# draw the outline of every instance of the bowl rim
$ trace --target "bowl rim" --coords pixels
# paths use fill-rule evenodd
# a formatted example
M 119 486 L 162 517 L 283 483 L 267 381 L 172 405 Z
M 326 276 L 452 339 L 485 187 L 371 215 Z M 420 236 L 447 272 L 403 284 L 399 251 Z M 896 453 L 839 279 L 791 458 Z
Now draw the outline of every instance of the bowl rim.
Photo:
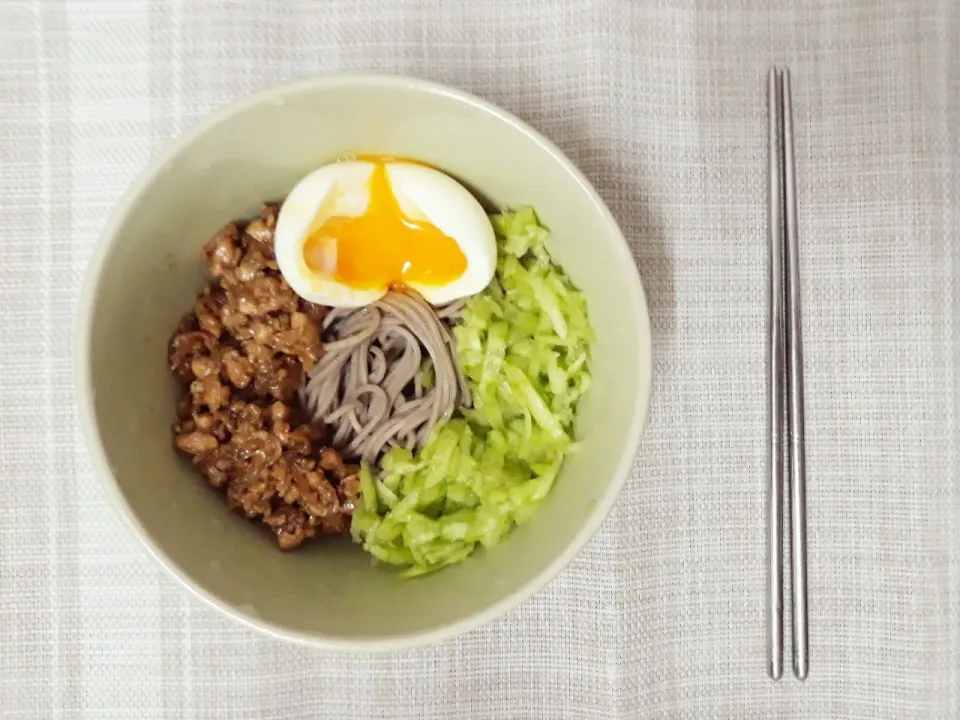
M 387 651 L 436 644 L 464 634 L 509 613 L 544 588 L 566 568 L 592 538 L 611 511 L 620 494 L 638 453 L 649 410 L 653 372 L 650 319 L 647 301 L 637 265 L 617 221 L 590 181 L 551 140 L 511 113 L 467 91 L 416 77 L 388 74 L 366 73 L 321 75 L 285 82 L 259 91 L 217 109 L 167 143 L 143 168 L 110 212 L 85 271 L 77 308 L 74 339 L 74 377 L 79 421 L 93 471 L 106 498 L 149 555 L 195 597 L 244 625 L 282 640 L 321 649 L 354 652 Z M 640 393 L 635 404 L 628 434 L 631 441 L 623 450 L 610 485 L 567 546 L 523 585 L 493 604 L 466 617 L 422 631 L 388 636 L 349 639 L 296 631 L 265 620 L 223 600 L 190 578 L 145 529 L 124 496 L 109 464 L 96 417 L 92 381 L 91 327 L 105 264 L 115 244 L 116 235 L 132 209 L 147 194 L 158 176 L 190 145 L 225 120 L 252 107 L 305 92 L 344 87 L 399 88 L 446 97 L 497 118 L 516 129 L 545 151 L 577 181 L 611 234 L 618 239 L 615 250 L 624 264 L 634 270 L 629 274 L 634 306 L 640 311 L 641 361 L 638 365 Z

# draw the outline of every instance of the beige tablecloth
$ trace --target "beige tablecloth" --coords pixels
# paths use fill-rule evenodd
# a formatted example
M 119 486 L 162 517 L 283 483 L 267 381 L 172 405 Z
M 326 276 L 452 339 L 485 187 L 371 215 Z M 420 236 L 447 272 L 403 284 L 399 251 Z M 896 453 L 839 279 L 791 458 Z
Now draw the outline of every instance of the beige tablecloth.
M 0 718 L 460 718 L 960 718 L 960 484 L 958 480 L 958 244 L 960 240 L 960 2 L 915 0 L 700 0 L 469 1 L 388 0 L 2 0 L 0 12 L 0 310 L 8 325 L 0 340 Z M 237 626 L 189 597 L 144 556 L 108 508 L 91 472 L 77 427 L 72 384 L 71 329 L 81 275 L 110 207 L 160 146 L 215 108 L 282 80 L 339 70 L 413 74 L 469 89 L 517 113 L 557 142 L 596 184 L 628 236 L 649 296 L 655 337 L 655 395 L 643 446 L 618 507 L 576 562 L 534 599 L 501 620 L 442 646 L 387 655 L 341 656 L 282 644 Z M 794 71 L 808 422 L 811 676 L 807 682 L 769 682 L 765 674 L 764 586 L 766 70 L 772 61 L 788 61 Z

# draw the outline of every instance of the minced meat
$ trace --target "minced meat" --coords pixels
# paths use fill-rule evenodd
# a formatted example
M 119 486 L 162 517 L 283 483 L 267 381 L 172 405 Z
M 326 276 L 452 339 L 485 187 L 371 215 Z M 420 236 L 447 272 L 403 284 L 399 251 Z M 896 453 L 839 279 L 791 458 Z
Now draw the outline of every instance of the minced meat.
M 303 376 L 321 357 L 320 327 L 327 309 L 299 299 L 280 274 L 272 247 L 278 206 L 267 203 L 256 220 L 225 225 L 203 248 L 203 258 L 213 279 L 198 296 L 193 311 L 184 317 L 170 341 L 169 360 L 172 372 L 184 388 L 173 427 L 175 449 L 187 455 L 211 485 L 224 491 L 229 506 L 249 519 L 262 521 L 272 530 L 281 549 L 291 549 L 315 535 L 338 535 L 347 532 L 359 488 L 359 466 L 345 464 L 337 451 L 327 445 L 326 429 L 299 421 L 297 391 Z

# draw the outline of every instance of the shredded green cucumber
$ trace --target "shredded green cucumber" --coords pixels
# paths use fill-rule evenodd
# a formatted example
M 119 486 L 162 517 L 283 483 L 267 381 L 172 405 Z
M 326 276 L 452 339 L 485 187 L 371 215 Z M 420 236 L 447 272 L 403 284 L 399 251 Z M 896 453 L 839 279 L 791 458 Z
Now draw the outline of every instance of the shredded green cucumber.
M 467 558 L 478 546 L 491 547 L 503 539 L 514 526 L 526 523 L 552 486 L 565 455 L 573 449 L 573 425 L 578 401 L 590 386 L 589 362 L 592 337 L 585 300 L 559 267 L 552 263 L 545 246 L 548 235 L 530 206 L 490 217 L 498 237 L 498 264 L 494 280 L 485 290 L 468 301 L 453 331 L 457 347 L 457 361 L 473 393 L 473 407 L 435 427 L 424 449 L 415 456 L 405 449 L 393 449 L 384 457 L 379 478 L 366 467 L 361 476 L 361 498 L 352 521 L 352 537 L 381 562 L 404 567 L 405 577 L 422 575 Z

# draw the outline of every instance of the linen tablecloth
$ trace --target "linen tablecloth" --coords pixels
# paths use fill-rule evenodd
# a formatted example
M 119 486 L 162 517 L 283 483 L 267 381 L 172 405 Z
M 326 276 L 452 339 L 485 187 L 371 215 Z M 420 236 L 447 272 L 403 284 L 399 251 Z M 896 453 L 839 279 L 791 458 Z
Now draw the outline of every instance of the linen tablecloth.
M 0 718 L 578 718 L 960 718 L 960 487 L 958 461 L 958 252 L 960 217 L 960 3 L 954 0 L 780 2 L 776 0 L 393 1 L 307 0 L 2 0 L 0 15 L 0 307 L 7 329 L 0 337 Z M 655 376 L 651 414 L 639 456 L 618 505 L 595 538 L 568 570 L 519 610 L 464 637 L 436 647 L 384 655 L 339 655 L 283 644 L 236 625 L 191 598 L 146 557 L 107 506 L 88 464 L 74 406 L 71 333 L 80 280 L 107 214 L 129 183 L 163 144 L 212 110 L 264 87 L 293 78 L 342 71 L 389 72 L 425 77 L 472 91 L 518 114 L 554 140 L 595 183 L 628 237 L 649 297 L 654 335 Z M 806 371 L 811 678 L 773 683 L 766 676 L 764 613 L 765 572 L 766 72 L 773 61 L 789 62 L 794 80 Z

